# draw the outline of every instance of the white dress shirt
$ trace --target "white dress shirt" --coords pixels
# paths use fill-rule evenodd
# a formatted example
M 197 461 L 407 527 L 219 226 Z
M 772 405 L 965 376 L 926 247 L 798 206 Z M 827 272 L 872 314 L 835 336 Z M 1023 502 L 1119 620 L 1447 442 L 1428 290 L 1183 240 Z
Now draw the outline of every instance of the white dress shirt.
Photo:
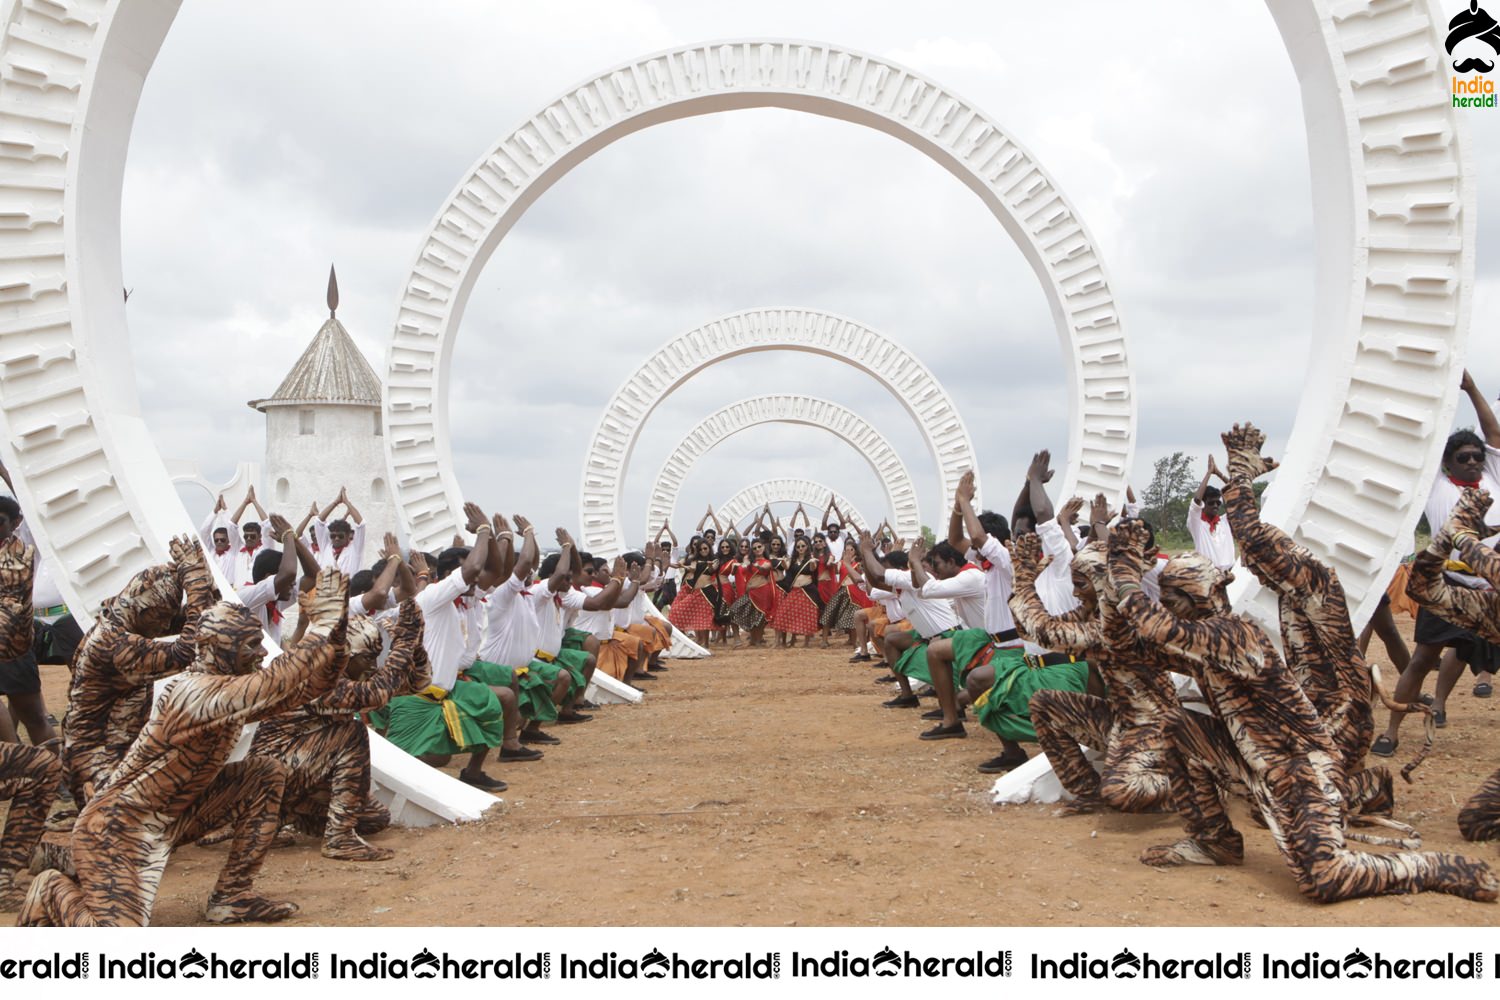
M 312 525 L 317 545 L 316 558 L 320 569 L 335 565 L 341 573 L 351 577 L 363 568 L 363 561 L 365 538 L 365 526 L 363 522 L 358 523 L 350 522 L 352 526 L 352 534 L 349 544 L 337 553 L 334 552 L 327 523 L 320 518 L 315 518 Z
M 966 556 L 970 561 L 978 563 L 985 576 L 986 602 L 983 624 L 971 627 L 981 627 L 992 634 L 1007 632 L 1015 628 L 1013 617 L 1008 604 L 1013 591 L 1013 567 L 1011 554 L 1005 545 L 992 536 L 987 535 L 985 543 L 979 550 L 969 549 Z
M 1221 570 L 1231 569 L 1236 561 L 1235 544 L 1228 518 L 1221 513 L 1216 525 L 1212 526 L 1202 518 L 1203 504 L 1194 498 L 1190 503 L 1186 526 L 1193 540 L 1196 551 L 1210 560 Z
M 529 587 L 513 574 L 487 594 L 487 625 L 478 658 L 487 662 L 514 667 L 525 666 L 534 658 L 538 645 L 537 617 L 531 600 L 533 587 L 545 589 L 545 584 L 535 584 Z
M 946 579 L 940 579 L 931 574 L 920 590 L 924 599 L 950 599 L 963 628 L 980 629 L 985 628 L 987 604 L 987 591 L 984 571 L 976 565 L 966 563 L 958 573 Z
M 951 605 L 946 599 L 927 599 L 912 585 L 912 571 L 886 569 L 884 575 L 888 587 L 897 594 L 901 602 L 902 617 L 910 621 L 914 628 L 924 640 L 958 626 L 959 620 Z
M 538 622 L 537 650 L 554 656 L 561 650 L 562 640 L 569 619 L 584 605 L 584 595 L 579 591 L 568 587 L 553 594 L 544 582 L 532 587 L 531 600 Z
M 277 599 L 274 574 L 265 577 L 258 582 L 236 588 L 237 595 L 244 606 L 256 615 L 266 633 L 273 643 L 280 645 L 282 634 L 281 622 L 283 613 L 295 603 L 295 595 L 283 601 Z M 277 613 L 272 614 L 273 607 Z
M 1037 531 L 1044 553 L 1051 561 L 1037 577 L 1036 588 L 1039 597 L 1048 613 L 1054 616 L 1060 616 L 1077 608 L 1080 603 L 1074 593 L 1071 574 L 1073 552 L 1064 532 L 1055 518 L 1037 525 Z
M 431 583 L 415 597 L 424 617 L 423 643 L 430 661 L 433 685 L 446 690 L 452 689 L 463 666 L 463 659 L 466 654 L 465 615 L 455 603 L 468 591 L 470 584 L 465 583 L 460 569 L 455 569 L 442 579 Z

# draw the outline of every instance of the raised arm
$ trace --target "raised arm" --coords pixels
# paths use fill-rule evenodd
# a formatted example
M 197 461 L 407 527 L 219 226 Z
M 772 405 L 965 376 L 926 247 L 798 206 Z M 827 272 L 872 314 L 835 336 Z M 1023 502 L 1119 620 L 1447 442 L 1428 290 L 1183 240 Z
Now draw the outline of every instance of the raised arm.
M 489 549 L 493 539 L 493 529 L 486 519 L 478 525 L 476 542 L 458 569 L 466 585 L 473 585 L 479 580 L 490 554 Z
M 254 500 L 254 489 L 253 485 L 248 488 L 246 493 L 240 504 L 235 510 L 230 519 L 236 525 L 240 524 L 243 516 L 246 510 Z
M 1200 483 L 1195 492 L 1193 499 L 1194 503 L 1201 505 L 1211 477 L 1215 470 L 1213 455 L 1208 456 L 1208 463 Z
M 974 474 L 972 469 L 965 471 L 961 477 L 955 493 L 955 501 L 948 528 L 948 542 L 961 553 L 966 552 L 969 547 L 978 549 L 987 537 L 973 510 L 974 482 Z
M 820 531 L 826 532 L 829 527 L 832 516 L 837 509 L 835 495 L 830 493 L 829 500 L 827 505 L 823 514 Z
M 929 579 L 923 560 L 927 551 L 925 538 L 919 535 L 911 544 L 909 555 L 910 562 L 909 566 L 912 577 L 912 585 L 916 590 L 921 591 Z
M 1229 473 L 1223 493 L 1224 508 L 1244 564 L 1288 590 L 1306 590 L 1325 587 L 1329 581 L 1329 571 L 1310 551 L 1299 545 L 1284 531 L 1261 520 L 1252 482 L 1278 467 L 1277 461 L 1261 453 L 1266 436 L 1251 424 L 1237 425 L 1220 437 L 1226 448 Z
M 404 563 L 399 554 L 392 555 L 387 554 L 379 572 L 375 575 L 371 588 L 360 598 L 367 612 L 373 614 L 385 609 L 390 591 L 398 576 L 399 569 Z
M 270 518 L 270 529 L 273 534 L 279 537 L 283 544 L 274 584 L 277 601 L 291 596 L 297 581 L 298 559 L 294 534 L 289 523 L 279 515 L 275 515 Z
M 306 532 L 308 527 L 318 516 L 318 507 L 316 501 L 313 501 L 309 511 L 299 523 L 296 529 L 296 534 L 299 538 L 303 537 Z
M 353 525 L 358 526 L 363 524 L 363 517 L 347 495 L 347 487 L 341 488 L 340 501 L 345 508 L 348 516 Z
M 1037 524 L 1053 519 L 1055 515 L 1052 503 L 1043 486 L 1053 477 L 1053 472 L 1050 468 L 1050 451 L 1045 449 L 1035 454 L 1027 474 L 1027 494 L 1031 511 Z
M 1102 545 L 1108 541 L 1110 513 L 1107 498 L 1101 493 L 1097 493 L 1090 506 L 1090 538 Z
M 1488 581 L 1500 580 L 1500 558 L 1480 542 L 1480 533 L 1488 531 L 1483 520 L 1491 502 L 1487 490 L 1464 489 L 1446 524 L 1434 534 L 1428 547 L 1415 557 L 1408 581 L 1407 594 L 1421 606 L 1455 625 L 1477 632 L 1488 641 L 1500 642 L 1500 591 L 1471 589 L 1450 584 L 1443 573 L 1449 552 L 1456 547 L 1464 561 L 1475 573 Z
M 870 586 L 884 588 L 886 584 L 884 566 L 875 553 L 873 541 L 868 531 L 860 531 L 858 538 L 858 546 L 867 582 Z
M 476 535 L 476 548 L 484 541 L 485 557 L 477 583 L 482 590 L 489 590 L 506 579 L 505 565 L 512 555 L 511 548 L 513 536 L 509 532 L 503 542 L 498 538 L 499 529 L 491 524 L 487 515 L 475 504 L 467 502 L 463 505 L 467 520 L 465 529 Z M 490 529 L 482 541 L 478 536 L 478 529 L 482 525 Z
M 531 574 L 536 567 L 539 555 L 539 549 L 535 536 L 535 529 L 529 521 L 517 514 L 514 519 L 516 526 L 522 533 L 522 545 L 512 567 L 512 574 L 523 583 L 529 580 Z M 501 517 L 497 513 L 496 518 Z
M 412 600 L 402 604 L 394 626 L 391 630 L 391 649 L 383 662 L 360 682 L 341 678 L 333 689 L 309 704 L 310 709 L 322 715 L 346 715 L 353 712 L 371 711 L 382 707 L 393 697 L 413 690 L 417 676 L 426 669 L 417 663 L 417 654 L 421 648 L 422 622 L 421 613 Z
M 1083 505 L 1083 500 L 1079 497 L 1071 497 L 1064 504 L 1062 509 L 1057 516 L 1057 521 L 1070 550 L 1076 552 L 1080 546 L 1078 538 L 1074 531 L 1073 526 L 1077 516 Z
M 1461 380 L 1461 388 L 1469 397 L 1474 409 L 1481 436 L 1491 448 L 1500 448 L 1500 420 L 1491 406 L 1466 369 Z
M 554 594 L 567 588 L 576 553 L 574 542 L 570 534 L 563 528 L 558 527 L 556 531 L 556 538 L 560 547 L 560 555 L 555 569 L 547 583 L 548 591 Z

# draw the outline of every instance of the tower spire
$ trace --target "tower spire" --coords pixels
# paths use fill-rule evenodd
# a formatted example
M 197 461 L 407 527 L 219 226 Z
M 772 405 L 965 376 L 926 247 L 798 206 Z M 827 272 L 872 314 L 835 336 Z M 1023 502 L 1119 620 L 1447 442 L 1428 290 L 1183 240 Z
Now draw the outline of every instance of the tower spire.
M 330 318 L 334 318 L 339 302 L 339 296 L 335 269 L 331 263 L 327 292 L 327 303 L 330 310 Z

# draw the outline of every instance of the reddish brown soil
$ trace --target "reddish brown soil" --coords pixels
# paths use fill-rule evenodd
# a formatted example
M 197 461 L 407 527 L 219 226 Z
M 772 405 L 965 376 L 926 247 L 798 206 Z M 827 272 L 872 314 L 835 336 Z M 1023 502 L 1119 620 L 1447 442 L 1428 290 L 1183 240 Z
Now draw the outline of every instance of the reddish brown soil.
M 968 740 L 919 743 L 917 711 L 884 709 L 870 666 L 847 664 L 848 649 L 730 651 L 671 665 L 641 705 L 603 708 L 589 725 L 555 728 L 564 742 L 539 763 L 489 767 L 511 784 L 503 807 L 487 822 L 452 828 L 389 831 L 371 839 L 399 852 L 392 862 L 364 865 L 324 860 L 311 840 L 271 854 L 259 882 L 264 891 L 298 901 L 301 923 L 324 925 L 1178 925 L 1500 925 L 1500 908 L 1431 894 L 1318 906 L 1299 897 L 1268 835 L 1237 812 L 1248 848 L 1244 867 L 1154 872 L 1135 860 L 1142 847 L 1175 838 L 1180 828 L 1171 815 L 1055 817 L 1046 806 L 994 807 L 985 795 L 992 781 L 974 766 L 999 752 L 997 740 L 971 723 Z M 1458 807 L 1499 763 L 1500 699 L 1474 700 L 1466 676 L 1450 704 L 1451 721 L 1412 787 L 1399 783 L 1397 817 L 1420 828 L 1427 849 L 1454 850 L 1500 863 L 1495 846 L 1465 844 L 1454 825 Z M 225 849 L 188 847 L 173 855 L 153 918 L 161 925 L 197 924 Z M 48 698 L 61 708 L 61 668 L 48 668 Z M 1396 760 L 1399 766 L 1421 742 L 1414 723 Z

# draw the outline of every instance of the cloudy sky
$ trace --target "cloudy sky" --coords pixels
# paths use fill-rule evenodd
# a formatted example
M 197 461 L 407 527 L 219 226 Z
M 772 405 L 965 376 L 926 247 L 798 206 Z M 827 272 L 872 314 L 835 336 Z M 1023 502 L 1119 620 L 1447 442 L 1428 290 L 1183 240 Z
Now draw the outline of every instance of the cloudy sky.
M 1155 458 L 1180 449 L 1201 456 L 1230 422 L 1252 418 L 1282 447 L 1294 417 L 1312 333 L 1313 253 L 1305 136 L 1298 87 L 1271 17 L 1260 0 L 962 4 L 755 2 L 404 3 L 264 0 L 252 5 L 188 0 L 166 40 L 140 104 L 126 177 L 123 246 L 133 344 L 146 416 L 166 455 L 194 459 L 214 481 L 263 454 L 263 418 L 243 402 L 271 393 L 321 323 L 327 265 L 339 266 L 342 321 L 381 374 L 402 282 L 425 229 L 464 172 L 498 139 L 569 86 L 636 55 L 695 41 L 751 36 L 810 38 L 862 49 L 908 65 L 975 103 L 1030 149 L 1084 216 L 1107 263 L 1130 343 L 1142 423 L 1134 480 L 1144 486 Z M 458 335 L 450 409 L 461 482 L 468 497 L 551 524 L 576 525 L 580 464 L 601 409 L 627 371 L 665 341 L 712 318 L 748 307 L 796 305 L 849 315 L 913 349 L 937 375 L 964 414 L 991 497 L 1013 494 L 1032 450 L 1066 445 L 1065 371 L 1045 298 L 1029 267 L 987 210 L 956 178 L 902 142 L 866 128 L 788 111 L 758 109 L 656 126 L 609 146 L 556 183 L 515 227 L 481 274 Z M 906 459 L 930 523 L 939 483 L 913 420 L 875 381 L 831 360 L 782 353 L 753 355 L 712 367 L 667 400 L 648 422 L 627 479 L 626 526 L 635 535 L 656 470 L 687 428 L 729 401 L 769 392 L 815 393 L 855 410 L 884 432 Z M 881 511 L 883 493 L 871 469 L 845 445 L 819 429 L 769 426 L 733 438 L 698 463 L 680 496 L 678 525 L 761 478 L 804 475 L 838 488 L 868 513 Z M 1500 215 L 1482 214 L 1471 368 L 1491 398 L 1500 393 L 1493 315 L 1500 306 Z M 1471 137 L 1483 198 L 1500 175 L 1500 111 L 1473 112 Z

